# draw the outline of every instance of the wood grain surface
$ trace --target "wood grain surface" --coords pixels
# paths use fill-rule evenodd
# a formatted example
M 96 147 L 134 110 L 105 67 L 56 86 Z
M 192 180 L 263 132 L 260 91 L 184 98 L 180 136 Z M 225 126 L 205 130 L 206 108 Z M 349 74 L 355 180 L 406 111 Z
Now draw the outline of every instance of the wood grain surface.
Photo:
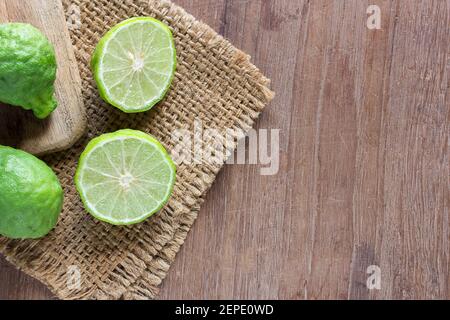
M 0 144 L 12 146 L 25 150 L 34 154 L 42 154 L 65 149 L 70 147 L 84 132 L 86 125 L 84 109 L 81 94 L 81 81 L 65 19 L 63 8 L 60 0 L 0 0 L 0 23 L 9 22 L 22 22 L 29 23 L 41 30 L 47 37 L 54 47 L 58 66 L 55 87 L 55 93 L 58 104 L 58 108 L 47 118 L 43 120 L 35 118 L 31 111 L 27 111 L 17 107 L 0 104 Z
M 159 298 L 212 299 L 232 298 L 307 299 L 403 299 L 450 298 L 449 158 L 450 88 L 450 0 L 427 1 L 303 0 L 180 0 L 175 1 L 253 56 L 253 62 L 270 78 L 277 96 L 257 122 L 256 129 L 280 129 L 280 168 L 276 175 L 260 176 L 261 165 L 227 165 L 220 173 L 203 206 L 198 219 L 163 284 Z M 4 262 L 0 262 L 0 298 L 25 298 L 40 299 L 53 297 L 44 287 Z M 366 25 L 368 5 L 377 4 L 381 10 L 381 29 L 368 29 Z M 369 265 L 379 266 L 381 273 L 381 289 L 369 290 L 366 285 Z

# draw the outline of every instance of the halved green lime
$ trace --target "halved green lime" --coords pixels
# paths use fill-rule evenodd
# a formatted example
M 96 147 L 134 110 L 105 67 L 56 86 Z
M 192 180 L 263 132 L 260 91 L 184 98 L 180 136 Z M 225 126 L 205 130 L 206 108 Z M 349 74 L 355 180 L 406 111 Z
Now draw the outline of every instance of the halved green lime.
M 94 72 L 94 76 L 101 96 L 105 101 L 127 113 L 142 112 L 150 109 L 164 97 L 170 86 L 176 66 L 176 50 L 170 29 L 163 23 L 158 20 L 148 17 L 139 17 L 126 20 L 113 27 L 99 42 L 95 50 L 91 63 Z
M 102 135 L 92 140 L 81 155 L 75 177 L 76 186 L 86 209 L 90 213 L 97 219 L 116 225 L 127 225 L 137 223 L 142 221 L 161 209 L 170 197 L 176 177 L 176 169 L 174 164 L 164 147 L 153 137 L 140 131 L 126 129 Z

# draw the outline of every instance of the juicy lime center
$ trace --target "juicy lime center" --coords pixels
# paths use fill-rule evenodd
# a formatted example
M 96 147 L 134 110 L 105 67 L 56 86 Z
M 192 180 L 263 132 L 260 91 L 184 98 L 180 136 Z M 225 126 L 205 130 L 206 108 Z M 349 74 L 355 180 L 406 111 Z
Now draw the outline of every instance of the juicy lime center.
M 144 58 L 142 53 L 137 53 L 133 54 L 133 53 L 129 51 L 128 54 L 128 55 L 131 60 L 132 64 L 132 68 L 134 72 L 139 72 L 143 70 L 144 68 Z
M 123 189 L 127 190 L 129 189 L 131 185 L 134 180 L 134 178 L 131 174 L 127 173 L 126 173 L 119 178 L 119 182 Z

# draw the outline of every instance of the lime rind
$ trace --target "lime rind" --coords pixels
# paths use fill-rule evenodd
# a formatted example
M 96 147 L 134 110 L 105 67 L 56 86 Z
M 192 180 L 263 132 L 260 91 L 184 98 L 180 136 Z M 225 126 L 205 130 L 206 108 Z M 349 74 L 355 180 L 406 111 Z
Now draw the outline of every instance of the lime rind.
M 101 98 L 105 101 L 126 113 L 135 113 L 147 111 L 163 99 L 169 90 L 174 77 L 177 63 L 175 44 L 171 31 L 165 24 L 158 20 L 150 17 L 134 17 L 126 20 L 116 25 L 112 28 L 102 37 L 94 51 L 91 62 L 91 66 L 94 76 Z M 161 89 L 157 94 L 140 107 L 130 107 L 117 99 L 113 98 L 104 79 L 103 68 L 103 60 L 108 50 L 107 49 L 110 42 L 122 30 L 138 23 L 145 24 L 150 23 L 161 31 L 166 33 L 169 40 L 169 47 L 162 49 L 170 49 L 171 57 L 171 64 L 168 77 Z M 132 38 L 130 41 L 134 41 Z
M 57 106 L 57 102 L 54 93 L 55 90 L 54 85 L 57 73 L 57 65 L 54 47 L 40 30 L 29 24 L 23 23 L 6 23 L 0 25 L 0 101 L 15 106 L 19 106 L 27 110 L 31 110 L 37 118 L 42 119 L 46 118 L 54 111 Z
M 57 177 L 53 170 L 49 167 L 41 160 L 32 155 L 20 150 L 0 145 L 0 235 L 15 239 L 35 239 L 43 237 L 47 234 L 54 228 L 56 224 L 63 206 L 64 196 L 63 190 Z
M 124 129 L 115 132 L 102 135 L 92 140 L 81 155 L 75 177 L 75 184 L 86 210 L 97 219 L 115 225 L 129 225 L 139 223 L 145 220 L 152 215 L 162 209 L 169 199 L 172 193 L 176 178 L 176 167 L 167 152 L 157 139 L 140 131 L 128 129 Z M 88 199 L 85 186 L 83 186 L 83 175 L 86 170 L 89 170 L 87 164 L 90 155 L 96 150 L 113 141 L 122 141 L 126 139 L 137 139 L 142 143 L 146 143 L 155 147 L 155 152 L 159 152 L 164 164 L 169 166 L 170 175 L 164 195 L 160 197 L 162 199 L 152 208 L 140 215 L 130 219 L 125 217 L 129 215 L 126 211 L 116 215 L 115 219 L 110 212 L 106 213 L 99 212 Z M 103 193 L 109 193 L 107 191 Z M 116 204 L 122 204 L 116 202 Z

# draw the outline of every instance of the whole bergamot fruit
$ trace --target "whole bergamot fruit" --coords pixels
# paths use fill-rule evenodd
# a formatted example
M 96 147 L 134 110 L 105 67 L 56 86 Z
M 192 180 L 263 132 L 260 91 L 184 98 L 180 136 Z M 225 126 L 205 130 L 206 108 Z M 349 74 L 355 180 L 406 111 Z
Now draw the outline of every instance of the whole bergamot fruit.
M 56 224 L 62 208 L 63 200 L 63 191 L 59 182 L 55 174 L 45 163 L 34 156 L 23 151 L 4 146 L 0 146 L 0 235 L 15 239 L 34 238 L 39 238 L 45 236 Z
M 57 103 L 54 97 L 54 84 L 56 77 L 56 70 L 57 68 L 54 48 L 44 35 L 37 29 L 31 25 L 22 23 L 8 23 L 6 24 L 0 24 L 0 101 L 4 103 L 16 106 L 20 106 L 28 110 L 32 110 L 35 116 L 41 119 L 45 118 L 57 107 Z

